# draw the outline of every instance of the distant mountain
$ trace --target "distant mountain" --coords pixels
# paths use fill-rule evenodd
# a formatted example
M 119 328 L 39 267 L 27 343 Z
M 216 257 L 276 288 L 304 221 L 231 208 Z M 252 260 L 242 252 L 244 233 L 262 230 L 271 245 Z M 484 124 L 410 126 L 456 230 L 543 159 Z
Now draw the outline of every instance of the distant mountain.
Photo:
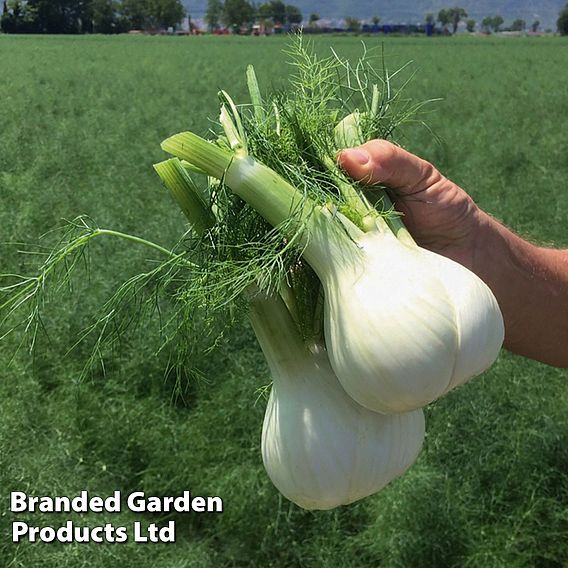
M 469 16 L 479 22 L 486 16 L 500 15 L 505 19 L 505 26 L 518 18 L 524 19 L 529 26 L 536 18 L 541 22 L 541 29 L 551 28 L 555 31 L 558 15 L 567 0 L 399 0 L 395 2 L 384 0 L 359 0 L 355 2 L 347 0 L 283 0 L 299 7 L 307 21 L 308 15 L 315 12 L 323 19 L 339 21 L 347 16 L 370 20 L 374 15 L 381 17 L 381 23 L 415 23 L 422 22 L 426 13 L 437 14 L 440 9 L 457 5 L 465 8 Z M 199 20 L 204 18 L 208 0 L 185 0 L 184 4 L 193 19 Z

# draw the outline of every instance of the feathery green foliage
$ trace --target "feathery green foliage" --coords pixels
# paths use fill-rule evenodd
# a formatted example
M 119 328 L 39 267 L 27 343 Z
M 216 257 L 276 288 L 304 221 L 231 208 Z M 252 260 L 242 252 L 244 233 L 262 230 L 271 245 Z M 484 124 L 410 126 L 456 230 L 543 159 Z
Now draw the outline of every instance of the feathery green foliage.
M 150 247 L 165 257 L 161 263 L 123 282 L 77 341 L 95 338 L 87 369 L 96 361 L 104 365 L 104 351 L 118 342 L 126 331 L 158 312 L 165 348 L 173 347 L 176 369 L 188 359 L 188 347 L 204 337 L 212 337 L 212 346 L 217 344 L 229 322 L 233 322 L 247 307 L 242 295 L 253 289 L 270 294 L 283 290 L 300 328 L 305 333 L 321 332 L 321 291 L 316 276 L 301 258 L 307 219 L 316 205 L 333 206 L 360 225 L 364 216 L 376 212 L 335 164 L 335 154 L 347 143 L 344 122 L 356 116 L 357 137 L 350 140 L 353 144 L 379 136 L 391 137 L 397 125 L 414 119 L 421 106 L 402 99 L 401 92 L 393 90 L 382 52 L 375 58 L 363 47 L 363 54 L 355 66 L 332 51 L 328 57 L 319 57 L 300 35 L 293 39 L 287 51 L 292 65 L 291 87 L 263 98 L 253 67 L 249 67 L 246 74 L 250 103 L 237 106 L 226 92 L 221 91 L 221 128 L 212 144 L 189 134 L 168 139 L 163 147 L 190 161 L 169 160 L 154 167 L 188 219 L 191 227 L 181 250 L 170 251 L 150 241 L 122 233 L 97 228 L 84 217 L 70 223 L 62 239 L 40 267 L 37 277 L 3 275 L 14 280 L 0 288 L 8 296 L 0 306 L 3 320 L 12 320 L 16 312 L 28 310 L 22 321 L 26 331 L 30 332 L 32 349 L 40 326 L 43 295 L 53 282 L 55 292 L 71 282 L 71 274 L 85 254 L 90 240 L 100 236 L 113 236 Z M 222 180 L 234 153 L 253 156 L 288 182 L 289 191 L 298 195 L 296 209 L 273 228 L 256 210 L 231 191 Z M 205 162 L 217 178 L 205 178 L 209 185 L 200 187 L 190 176 L 201 171 Z M 174 306 L 172 315 L 162 315 L 164 299 Z M 187 153 L 189 147 L 197 150 L 201 163 Z M 208 327 L 208 333 L 199 330 L 197 322 Z

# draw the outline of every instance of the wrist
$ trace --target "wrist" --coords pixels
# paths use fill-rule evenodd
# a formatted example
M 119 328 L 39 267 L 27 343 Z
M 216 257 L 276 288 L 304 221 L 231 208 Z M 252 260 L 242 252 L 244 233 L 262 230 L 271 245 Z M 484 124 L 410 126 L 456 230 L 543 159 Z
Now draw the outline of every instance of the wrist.
M 567 366 L 566 346 L 567 328 L 565 317 L 568 300 L 568 253 L 562 251 L 540 247 L 523 239 L 484 212 L 480 211 L 472 260 L 472 270 L 487 284 L 494 294 L 502 312 L 505 325 L 505 348 L 516 353 L 550 364 L 560 366 Z
M 519 278 L 525 279 L 527 275 L 527 265 L 528 259 L 533 257 L 536 247 L 518 236 L 485 212 L 478 209 L 474 243 L 472 250 L 472 259 L 471 270 L 476 274 L 490 287 L 497 299 L 502 309 L 509 303 L 511 294 L 511 284 L 513 280 L 518 281 Z

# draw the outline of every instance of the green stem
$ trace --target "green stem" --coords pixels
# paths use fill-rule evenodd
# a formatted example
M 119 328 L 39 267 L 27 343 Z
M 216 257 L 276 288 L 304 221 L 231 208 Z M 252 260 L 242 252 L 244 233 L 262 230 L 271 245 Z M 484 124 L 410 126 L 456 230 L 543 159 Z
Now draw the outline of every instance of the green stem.
M 220 113 L 219 121 L 223 128 L 225 135 L 230 146 L 233 151 L 237 151 L 242 149 L 242 140 L 238 131 L 233 121 L 230 116 L 226 106 L 222 105 Z
M 162 149 L 197 166 L 211 176 L 223 180 L 232 191 L 248 203 L 274 227 L 279 225 L 293 216 L 300 222 L 306 220 L 314 210 L 315 204 L 275 172 L 249 156 L 235 155 L 223 150 L 190 132 L 185 132 L 173 136 L 162 143 Z
M 357 192 L 357 190 L 338 172 L 336 163 L 328 156 L 324 156 L 323 161 L 324 165 L 333 179 L 345 201 L 348 207 L 361 216 L 362 219 L 374 213 L 374 210 L 365 198 Z
M 204 201 L 204 197 L 200 192 L 177 158 L 174 158 L 154 165 L 154 168 L 165 186 L 168 189 L 198 235 L 202 235 L 215 224 L 215 217 Z
M 288 310 L 289 313 L 296 325 L 299 325 L 298 310 L 297 301 L 292 287 L 286 280 L 286 278 L 284 278 L 281 283 L 279 293 Z
M 122 232 L 106 229 L 96 229 L 89 235 L 88 239 L 101 235 L 106 235 L 124 239 L 136 243 L 141 244 L 158 251 L 172 259 L 176 260 L 182 257 L 185 253 L 176 254 L 169 250 L 157 244 L 142 238 Z M 197 266 L 189 261 L 185 261 L 189 266 L 193 267 Z
M 235 133 L 231 147 L 235 150 L 240 151 L 244 154 L 248 154 L 246 133 L 243 126 L 238 110 L 234 102 L 226 91 L 222 90 L 220 93 L 221 97 L 225 99 L 231 110 L 231 116 L 229 116 L 224 104 L 222 104 L 221 115 L 221 123 L 227 134 L 227 129 L 231 132 Z M 225 118 L 223 115 L 223 109 L 225 109 Z
M 255 118 L 261 125 L 266 119 L 266 115 L 258 83 L 253 65 L 248 65 L 246 71 L 247 85 L 253 108 Z
M 416 246 L 416 243 L 399 215 L 392 215 L 386 219 L 386 220 L 392 231 L 400 241 L 412 246 Z M 381 190 L 381 199 L 386 210 L 392 209 L 391 210 L 395 211 L 393 203 L 385 190 Z
M 278 370 L 283 368 L 290 369 L 290 366 L 300 364 L 309 353 L 293 320 L 283 300 L 279 295 L 273 296 L 257 295 L 250 302 L 249 318 L 262 350 L 267 360 L 274 379 L 278 377 Z
M 175 135 L 165 140 L 161 145 L 163 150 L 181 159 L 184 159 L 194 166 L 205 172 L 209 175 L 218 179 L 222 179 L 234 156 L 233 154 L 217 146 L 190 132 L 184 132 Z

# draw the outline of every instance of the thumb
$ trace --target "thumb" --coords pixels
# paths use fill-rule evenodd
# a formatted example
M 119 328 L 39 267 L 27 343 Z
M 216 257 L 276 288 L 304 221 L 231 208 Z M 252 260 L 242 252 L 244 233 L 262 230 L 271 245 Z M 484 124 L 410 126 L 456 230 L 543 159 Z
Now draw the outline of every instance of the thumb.
M 441 174 L 428 162 L 385 140 L 373 140 L 355 148 L 346 149 L 340 152 L 337 159 L 340 167 L 352 178 L 366 185 L 383 184 L 404 194 L 408 194 L 423 190 L 442 179 Z

